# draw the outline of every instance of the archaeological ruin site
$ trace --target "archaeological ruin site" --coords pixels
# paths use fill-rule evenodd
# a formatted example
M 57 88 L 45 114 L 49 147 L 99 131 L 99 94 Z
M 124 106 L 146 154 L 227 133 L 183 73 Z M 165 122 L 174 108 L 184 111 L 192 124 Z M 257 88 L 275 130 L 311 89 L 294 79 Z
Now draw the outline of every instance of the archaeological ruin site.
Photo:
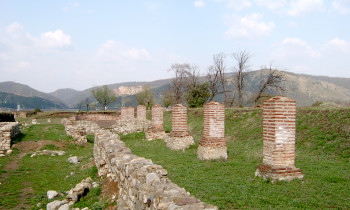
M 167 111 L 160 105 L 154 105 L 150 111 L 148 118 L 146 107 L 142 105 L 135 107 L 122 107 L 120 114 L 114 113 L 80 113 L 59 118 L 67 135 L 72 137 L 74 144 L 85 149 L 89 144 L 93 144 L 93 158 L 91 167 L 95 164 L 99 179 L 106 179 L 115 186 L 109 194 L 108 199 L 114 199 L 114 209 L 218 209 L 218 204 L 213 203 L 202 193 L 193 194 L 169 178 L 169 168 L 165 169 L 162 165 L 154 163 L 153 160 L 134 154 L 123 140 L 124 136 L 144 134 L 144 139 L 135 139 L 135 142 L 145 142 L 146 145 L 156 141 L 164 142 L 164 150 L 179 156 L 185 155 L 187 150 L 195 150 L 195 157 L 192 161 L 200 167 L 206 167 L 210 171 L 211 164 L 222 164 L 221 168 L 226 168 L 233 173 L 240 173 L 240 165 L 244 165 L 251 160 L 241 160 L 242 156 L 251 145 L 247 144 L 241 150 L 232 152 L 232 145 L 239 144 L 249 139 L 240 139 L 240 135 L 233 136 L 230 129 L 244 129 L 227 126 L 227 121 L 236 118 L 241 120 L 257 110 L 240 109 L 232 114 L 225 114 L 225 106 L 218 102 L 213 101 L 205 104 L 202 112 L 193 109 L 189 120 L 189 109 L 181 104 L 177 104 Z M 303 170 L 304 162 L 296 166 L 298 159 L 296 146 L 297 132 L 297 112 L 295 100 L 281 96 L 277 96 L 265 101 L 262 107 L 262 121 L 258 129 L 262 131 L 262 136 L 257 138 L 261 139 L 258 150 L 263 155 L 247 156 L 255 158 L 250 171 L 241 182 L 259 182 L 260 187 L 254 190 L 259 191 L 264 187 L 271 191 L 275 187 L 281 190 L 288 185 L 300 185 L 309 174 Z M 33 119 L 30 124 L 15 122 L 0 122 L 0 157 L 4 160 L 13 156 L 12 142 L 20 133 L 20 125 L 25 129 L 33 125 L 40 125 L 39 119 Z M 95 181 L 89 178 L 76 185 L 66 197 L 62 196 L 58 199 L 53 198 L 48 200 L 46 206 L 41 206 L 37 209 L 69 209 L 92 189 Z M 199 138 L 195 139 L 192 132 L 197 133 L 195 125 L 187 122 L 197 120 L 202 130 Z M 93 135 L 94 139 L 92 143 L 88 141 L 89 135 Z M 165 119 L 171 122 L 171 126 L 165 126 Z M 230 183 L 229 177 L 220 181 Z M 214 180 L 215 177 L 206 177 L 209 181 Z M 234 165 L 227 165 L 230 161 L 234 161 Z M 218 203 L 226 208 L 230 205 Z M 53 116 L 46 121 L 51 123 Z M 246 126 L 252 126 L 247 120 Z M 169 118 L 165 113 L 172 113 Z M 239 191 L 244 191 L 244 184 Z M 349 194 L 348 199 L 343 201 L 349 203 Z M 32 152 L 30 158 L 35 158 Z M 0 182 L 6 182 L 3 177 Z M 233 187 L 227 184 L 226 188 Z M 76 162 L 81 162 L 78 157 Z M 277 183 L 288 183 L 281 185 Z M 50 153 L 53 157 L 55 153 Z

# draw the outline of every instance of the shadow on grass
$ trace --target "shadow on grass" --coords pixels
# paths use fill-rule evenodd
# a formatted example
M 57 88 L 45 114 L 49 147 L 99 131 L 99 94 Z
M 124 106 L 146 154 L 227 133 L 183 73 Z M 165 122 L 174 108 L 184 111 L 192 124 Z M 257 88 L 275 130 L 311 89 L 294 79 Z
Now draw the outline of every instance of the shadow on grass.
M 16 144 L 20 142 L 25 138 L 26 134 L 25 134 L 21 132 L 22 133 L 20 133 L 17 135 L 12 139 L 11 140 L 11 146 L 14 144 Z

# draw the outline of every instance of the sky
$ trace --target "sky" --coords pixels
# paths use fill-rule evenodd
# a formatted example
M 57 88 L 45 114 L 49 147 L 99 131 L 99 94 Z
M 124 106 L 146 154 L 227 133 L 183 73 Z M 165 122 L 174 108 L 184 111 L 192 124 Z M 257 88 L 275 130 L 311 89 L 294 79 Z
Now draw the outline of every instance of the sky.
M 204 75 L 213 61 L 213 55 L 222 52 L 226 54 L 225 63 L 229 72 L 236 64 L 232 54 L 246 51 L 252 56 L 249 62 L 251 70 L 257 70 L 272 63 L 283 70 L 298 73 L 350 78 L 350 0 L 161 0 L 101 0 L 97 1 L 41 0 L 30 1 L 26 0 L 0 0 L 0 82 L 9 81 L 25 84 L 44 92 L 50 92 L 63 88 L 72 88 L 78 90 L 83 90 L 94 86 L 133 81 L 150 81 L 174 77 L 173 73 L 168 70 L 173 63 L 187 63 L 197 66 Z

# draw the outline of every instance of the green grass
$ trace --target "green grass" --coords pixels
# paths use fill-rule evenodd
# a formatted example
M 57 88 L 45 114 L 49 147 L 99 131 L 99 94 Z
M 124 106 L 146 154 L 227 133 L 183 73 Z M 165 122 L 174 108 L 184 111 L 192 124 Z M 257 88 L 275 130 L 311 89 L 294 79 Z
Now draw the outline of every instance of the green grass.
M 350 125 L 349 109 L 321 112 L 317 110 L 299 109 L 297 115 L 297 131 L 296 166 L 302 169 L 305 175 L 304 180 L 295 180 L 291 182 L 278 182 L 273 184 L 268 181 L 254 176 L 256 169 L 262 161 L 262 110 L 258 109 L 226 109 L 225 134 L 227 139 L 228 161 L 199 161 L 196 154 L 199 140 L 202 134 L 203 110 L 197 109 L 189 111 L 189 117 L 188 121 L 190 130 L 195 140 L 196 144 L 185 151 L 172 151 L 166 147 L 165 143 L 161 140 L 149 141 L 144 141 L 144 133 L 126 135 L 121 138 L 133 152 L 140 156 L 152 159 L 154 163 L 159 164 L 168 170 L 168 176 L 175 183 L 184 188 L 202 201 L 216 205 L 221 209 L 244 208 L 281 208 L 285 209 L 302 208 L 314 209 L 329 208 L 350 208 L 350 165 L 348 145 L 350 140 L 350 135 L 346 126 Z M 165 113 L 164 117 L 165 127 L 169 126 L 169 118 L 172 116 Z
M 45 146 L 41 149 L 59 150 L 63 150 L 67 153 L 63 156 L 38 155 L 30 158 L 31 153 L 26 154 L 22 159 L 18 159 L 19 151 L 15 149 L 11 156 L 4 158 L 0 158 L 0 174 L 6 173 L 3 169 L 3 167 L 16 159 L 19 161 L 19 169 L 10 171 L 8 178 L 2 181 L 0 188 L 0 209 L 14 209 L 20 202 L 20 197 L 24 189 L 30 186 L 34 192 L 26 197 L 25 203 L 29 204 L 34 209 L 41 209 L 36 204 L 41 203 L 44 208 L 49 201 L 46 196 L 47 190 L 55 190 L 61 193 L 69 190 L 86 178 L 90 176 L 95 181 L 99 181 L 97 174 L 97 166 L 81 168 L 82 166 L 91 162 L 93 157 L 93 143 L 88 143 L 88 147 L 77 146 L 70 143 L 66 142 L 65 148 L 59 148 L 51 144 Z M 21 138 L 16 140 L 28 141 L 47 140 L 53 140 L 57 141 L 70 139 L 66 136 L 63 125 L 51 124 L 44 125 L 31 125 L 28 129 L 22 130 L 23 134 Z M 99 202 L 99 195 L 102 187 L 93 189 L 87 197 L 83 199 L 81 204 L 75 204 L 78 206 L 84 205 L 84 207 L 105 207 L 103 202 Z M 82 158 L 81 163 L 75 165 L 67 162 L 68 156 L 77 156 Z M 93 140 L 94 136 L 89 134 L 88 138 Z M 57 198 L 61 200 L 65 199 L 65 195 Z M 70 175 L 72 171 L 75 175 Z
M 14 139 L 14 143 L 22 141 L 30 141 L 49 140 L 59 141 L 64 140 L 69 140 L 69 141 L 73 140 L 71 136 L 67 136 L 63 125 L 61 124 L 38 124 L 34 125 L 30 125 L 29 127 L 21 127 L 21 131 L 22 133 Z

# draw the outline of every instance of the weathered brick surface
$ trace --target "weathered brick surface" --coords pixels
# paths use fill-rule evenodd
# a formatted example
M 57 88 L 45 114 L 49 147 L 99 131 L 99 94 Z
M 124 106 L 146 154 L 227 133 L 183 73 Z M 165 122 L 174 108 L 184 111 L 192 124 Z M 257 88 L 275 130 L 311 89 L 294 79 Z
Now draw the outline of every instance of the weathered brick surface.
M 137 119 L 140 120 L 146 120 L 146 107 L 143 105 L 138 105 L 137 108 Z
M 167 135 L 163 140 L 167 143 L 167 147 L 173 150 L 183 150 L 194 144 L 194 142 L 193 138 L 189 132 L 188 130 L 187 121 L 187 107 L 181 104 L 177 104 L 172 107 L 172 130 L 169 135 Z
M 134 119 L 134 108 L 132 107 L 122 107 L 121 110 L 121 120 L 127 120 Z
M 263 163 L 258 168 L 255 175 L 276 180 L 291 180 L 295 178 L 304 178 L 301 170 L 295 167 L 295 137 L 296 129 L 295 125 L 296 119 L 296 102 L 288 97 L 278 96 L 266 100 L 263 105 Z
M 163 126 L 163 113 L 164 109 L 161 105 L 157 104 L 152 107 L 152 127 L 149 129 L 147 131 L 145 135 L 147 140 L 162 139 L 166 136 Z
M 197 154 L 199 159 L 227 159 L 227 151 L 225 135 L 225 109 L 224 105 L 216 101 L 212 101 L 204 105 L 204 128 L 203 135 L 200 141 L 199 140 L 199 145 Z

